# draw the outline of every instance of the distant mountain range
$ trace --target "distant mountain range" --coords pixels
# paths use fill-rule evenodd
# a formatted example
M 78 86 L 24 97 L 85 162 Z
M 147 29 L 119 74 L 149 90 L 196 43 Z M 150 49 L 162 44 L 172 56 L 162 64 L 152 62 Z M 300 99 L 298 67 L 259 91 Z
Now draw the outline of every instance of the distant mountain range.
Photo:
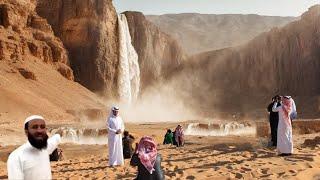
M 189 56 L 201 52 L 220 49 L 228 47 L 237 46 L 247 42 L 263 32 L 268 31 L 274 27 L 280 27 L 300 18 L 292 17 L 262 16 L 251 14 L 247 15 L 235 14 L 227 14 L 223 15 L 207 14 L 186 13 L 182 14 L 151 15 L 147 16 L 147 19 L 157 25 L 161 30 L 177 39 L 183 49 Z

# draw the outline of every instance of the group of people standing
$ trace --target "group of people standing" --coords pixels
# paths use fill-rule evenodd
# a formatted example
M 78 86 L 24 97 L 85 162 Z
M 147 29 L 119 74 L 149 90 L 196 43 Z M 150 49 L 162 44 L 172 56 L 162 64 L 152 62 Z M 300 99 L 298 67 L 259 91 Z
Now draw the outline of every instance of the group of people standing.
M 297 118 L 297 114 L 296 107 L 295 103 L 291 96 L 283 96 L 277 95 L 272 98 L 272 102 L 268 105 L 267 109 L 269 113 L 269 118 L 271 133 L 271 138 L 272 146 L 276 147 L 278 151 L 279 155 L 284 156 L 291 155 L 293 152 L 292 126 L 292 120 Z
M 7 162 L 8 176 L 9 179 L 52 179 L 49 156 L 57 147 L 61 140 L 61 134 L 56 134 L 48 138 L 45 120 L 42 116 L 34 115 L 27 118 L 24 123 L 24 131 L 29 141 L 12 152 L 9 157 Z M 119 107 L 112 107 L 111 112 L 107 120 L 109 157 L 109 166 L 124 165 L 124 158 L 131 158 L 130 165 L 138 167 L 138 172 L 137 179 L 149 179 L 160 180 L 164 179 L 163 171 L 161 168 L 161 156 L 157 150 L 157 145 L 151 137 L 145 136 L 141 138 L 132 154 L 132 144 L 135 138 L 128 133 L 124 131 L 125 127 L 120 115 L 119 117 Z M 270 115 L 271 138 L 273 145 L 277 147 L 279 155 L 291 155 L 293 152 L 292 125 L 292 120 L 297 118 L 296 106 L 294 100 L 289 96 L 282 96 L 276 95 L 272 100 L 267 109 Z M 173 133 L 169 128 L 164 139 L 164 144 L 175 144 L 179 147 L 184 145 L 184 132 L 182 126 L 178 125 Z M 122 139 L 122 133 L 124 133 L 124 137 Z
M 178 125 L 175 130 L 175 131 L 172 132 L 171 129 L 168 129 L 164 137 L 163 145 L 164 144 L 169 144 L 176 145 L 178 147 L 184 146 L 184 131 L 181 125 Z

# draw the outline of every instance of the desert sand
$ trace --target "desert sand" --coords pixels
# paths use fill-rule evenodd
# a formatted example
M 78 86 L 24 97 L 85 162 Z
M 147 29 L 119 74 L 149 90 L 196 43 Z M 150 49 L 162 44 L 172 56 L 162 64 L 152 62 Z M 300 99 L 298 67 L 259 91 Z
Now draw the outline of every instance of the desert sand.
M 168 124 L 158 123 L 156 124 L 128 124 L 127 129 L 135 136 L 137 140 L 144 135 L 153 136 L 159 145 L 158 149 L 163 158 L 162 165 L 166 179 L 271 179 L 320 179 L 320 144 L 318 146 L 320 133 L 294 136 L 294 155 L 287 157 L 283 157 L 277 156 L 276 149 L 267 147 L 267 139 L 254 136 L 227 136 L 223 137 L 195 136 L 186 136 L 186 143 L 184 147 L 177 148 L 169 145 L 162 145 L 162 137 L 165 132 L 166 128 L 173 128 L 176 124 Z M 82 145 L 81 144 L 61 144 L 64 157 L 62 161 L 54 162 L 51 164 L 54 179 L 134 179 L 137 170 L 129 165 L 129 160 L 125 160 L 125 165 L 121 167 L 108 168 L 108 160 L 107 145 Z M 5 146 L 0 148 L 0 179 L 7 179 L 6 164 L 6 160 L 8 155 L 16 146 Z

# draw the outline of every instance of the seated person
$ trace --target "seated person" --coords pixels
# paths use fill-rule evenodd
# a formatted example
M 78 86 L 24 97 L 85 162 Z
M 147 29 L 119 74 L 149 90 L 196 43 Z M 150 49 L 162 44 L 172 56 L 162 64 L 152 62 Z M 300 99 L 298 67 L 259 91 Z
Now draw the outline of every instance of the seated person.
M 173 134 L 171 130 L 169 129 L 168 129 L 165 135 L 164 139 L 163 144 L 173 144 Z
M 141 139 L 138 145 L 136 145 L 136 149 L 134 154 L 131 159 L 130 164 L 130 165 L 134 166 L 138 166 L 138 174 L 136 179 L 139 180 L 163 180 L 164 176 L 163 172 L 161 168 L 161 155 L 157 153 L 157 146 L 153 139 L 150 137 L 146 136 L 142 138 Z
M 124 159 L 130 159 L 134 151 L 132 145 L 134 142 L 134 137 L 131 135 L 130 135 L 128 131 L 124 131 L 124 137 L 122 138 L 123 148 L 123 155 Z
M 177 147 L 184 146 L 184 131 L 181 125 L 178 125 L 175 131 L 175 138 L 177 145 Z

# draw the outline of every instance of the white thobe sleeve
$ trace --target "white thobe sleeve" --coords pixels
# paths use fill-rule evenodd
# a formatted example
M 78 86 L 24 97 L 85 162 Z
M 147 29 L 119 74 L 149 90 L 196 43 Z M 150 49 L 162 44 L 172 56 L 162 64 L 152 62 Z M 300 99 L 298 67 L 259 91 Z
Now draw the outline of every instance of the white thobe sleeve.
M 61 136 L 58 134 L 53 135 L 50 139 L 49 137 L 48 141 L 47 150 L 50 155 L 58 146 L 59 143 L 60 145 L 61 140 Z
M 122 123 L 121 127 L 121 131 L 124 132 L 125 128 L 123 120 L 121 118 L 121 123 Z
M 110 125 L 110 119 L 107 120 L 107 125 L 108 131 L 115 133 L 116 133 L 117 130 L 111 128 Z
M 11 180 L 24 179 L 24 177 L 22 167 L 19 156 L 18 156 L 15 154 L 11 154 L 8 159 L 7 163 L 8 179 Z
M 296 107 L 296 105 L 293 99 L 292 100 L 292 110 L 293 112 L 297 112 Z
M 272 111 L 275 112 L 279 112 L 279 111 L 282 106 L 278 106 L 277 108 L 277 102 L 275 102 L 272 108 Z

